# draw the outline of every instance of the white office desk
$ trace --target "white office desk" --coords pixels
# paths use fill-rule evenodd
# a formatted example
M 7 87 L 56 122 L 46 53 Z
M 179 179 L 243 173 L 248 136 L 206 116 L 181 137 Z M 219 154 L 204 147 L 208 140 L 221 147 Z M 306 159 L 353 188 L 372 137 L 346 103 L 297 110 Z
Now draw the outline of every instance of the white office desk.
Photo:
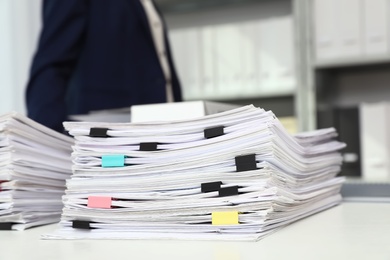
M 381 259 L 390 260 L 390 203 L 343 203 L 343 204 L 290 225 L 257 242 L 192 241 L 138 240 L 40 240 L 40 234 L 50 232 L 55 229 L 57 225 L 51 225 L 23 231 L 0 231 L 0 260 L 31 260 L 35 259 L 46 260 L 52 260 L 69 259 L 73 260 L 86 259 L 133 259 L 137 260 L 144 259 L 216 260 L 279 259 L 354 259 L 368 259 L 372 260 Z

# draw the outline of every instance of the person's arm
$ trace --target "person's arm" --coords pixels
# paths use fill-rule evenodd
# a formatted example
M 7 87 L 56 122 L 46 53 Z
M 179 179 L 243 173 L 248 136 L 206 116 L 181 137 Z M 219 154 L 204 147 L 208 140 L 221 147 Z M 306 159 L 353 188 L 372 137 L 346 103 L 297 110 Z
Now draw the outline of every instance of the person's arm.
M 40 37 L 37 51 L 33 60 L 26 92 L 26 99 L 28 114 L 30 118 L 38 122 L 58 131 L 63 131 L 62 122 L 66 120 L 67 110 L 65 100 L 66 92 L 68 84 L 78 60 L 83 44 L 86 26 L 88 0 L 44 0 L 43 5 L 43 28 Z

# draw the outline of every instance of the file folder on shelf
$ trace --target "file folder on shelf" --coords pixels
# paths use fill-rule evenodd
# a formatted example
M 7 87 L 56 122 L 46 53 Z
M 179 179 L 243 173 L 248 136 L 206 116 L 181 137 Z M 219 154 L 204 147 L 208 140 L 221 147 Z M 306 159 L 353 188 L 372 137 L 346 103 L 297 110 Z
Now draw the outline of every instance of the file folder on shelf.
M 389 159 L 390 155 L 390 137 L 389 133 L 390 123 L 389 117 L 390 109 L 390 103 L 386 102 L 379 103 L 362 103 L 359 108 L 360 110 L 360 138 L 362 159 L 361 157 L 362 165 L 362 176 L 365 181 L 388 182 L 390 179 L 390 163 Z

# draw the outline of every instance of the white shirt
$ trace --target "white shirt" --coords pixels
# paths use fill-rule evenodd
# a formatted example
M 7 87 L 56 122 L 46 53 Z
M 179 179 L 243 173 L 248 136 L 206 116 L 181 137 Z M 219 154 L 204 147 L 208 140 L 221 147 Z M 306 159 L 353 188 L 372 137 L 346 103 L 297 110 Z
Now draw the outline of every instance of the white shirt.
M 154 43 L 159 59 L 160 64 L 164 74 L 166 82 L 166 90 L 167 102 L 173 102 L 174 100 L 172 88 L 171 77 L 171 73 L 168 61 L 164 37 L 164 29 L 161 17 L 160 17 L 151 0 L 140 0 L 144 8 L 149 24 L 151 30 L 152 36 Z

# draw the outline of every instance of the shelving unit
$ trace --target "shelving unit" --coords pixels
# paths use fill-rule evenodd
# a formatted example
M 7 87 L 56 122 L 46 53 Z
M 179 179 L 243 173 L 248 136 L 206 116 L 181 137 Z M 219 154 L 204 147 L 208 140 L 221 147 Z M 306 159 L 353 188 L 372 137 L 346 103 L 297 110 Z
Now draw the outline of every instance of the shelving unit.
M 345 69 L 347 75 L 352 70 L 357 67 L 367 68 L 368 74 L 376 67 L 386 67 L 390 62 L 390 55 L 377 55 L 373 54 L 357 57 L 345 57 L 321 60 L 317 60 L 315 56 L 315 14 L 313 5 L 315 0 L 288 0 L 284 1 L 258 0 L 215 0 L 211 1 L 201 0 L 159 0 L 158 2 L 164 12 L 169 25 L 170 29 L 185 28 L 194 25 L 206 25 L 210 23 L 224 23 L 218 17 L 223 17 L 224 13 L 232 23 L 238 23 L 245 19 L 264 16 L 261 12 L 257 13 L 247 7 L 254 5 L 266 9 L 269 17 L 289 14 L 293 16 L 294 30 L 294 41 L 296 84 L 296 88 L 291 91 L 275 91 L 267 93 L 260 93 L 251 97 L 237 95 L 237 101 L 251 100 L 261 104 L 265 99 L 270 99 L 291 97 L 292 102 L 288 102 L 289 109 L 294 110 L 299 123 L 299 130 L 311 130 L 317 128 L 317 111 L 324 103 L 324 99 L 317 94 L 322 94 L 321 89 L 325 84 L 332 83 L 335 74 L 338 79 Z M 213 99 L 221 101 L 227 100 L 234 101 L 231 96 L 221 95 Z M 363 92 L 362 96 L 355 99 L 363 101 L 367 94 Z M 355 0 L 343 0 L 343 6 Z M 334 97 L 342 103 L 344 98 Z M 339 94 L 340 90 L 335 90 L 332 94 Z M 210 13 L 214 13 L 215 17 L 210 19 Z M 342 86 L 341 92 L 347 87 Z M 374 0 L 378 2 L 389 0 Z M 272 5 L 278 6 L 273 9 Z M 240 12 L 241 16 L 236 14 Z M 347 103 L 342 105 L 351 105 Z
M 203 26 L 211 23 L 224 23 L 216 17 L 226 16 L 233 23 L 242 22 L 243 18 L 264 17 L 259 10 L 268 8 L 267 13 L 268 17 L 284 15 L 292 15 L 294 27 L 294 45 L 296 86 L 294 90 L 282 92 L 275 91 L 267 94 L 259 92 L 251 97 L 238 95 L 235 97 L 222 95 L 213 98 L 220 101 L 242 103 L 249 102 L 262 107 L 270 106 L 277 115 L 295 115 L 299 124 L 298 129 L 302 131 L 315 129 L 319 127 L 336 126 L 334 118 L 323 118 L 324 111 L 333 109 L 352 124 L 359 128 L 356 107 L 362 102 L 376 102 L 384 100 L 390 100 L 390 90 L 389 86 L 390 78 L 390 0 L 287 0 L 283 1 L 261 0 L 256 1 L 246 0 L 160 0 L 160 4 L 166 15 L 170 28 L 185 28 L 194 24 Z M 359 138 L 359 131 L 340 129 L 340 133 L 345 137 L 354 135 L 355 139 Z M 345 153 L 346 160 L 354 160 L 354 155 L 347 149 Z M 352 139 L 349 145 L 349 149 L 359 149 Z M 207 17 L 206 12 L 215 14 L 213 18 Z M 261 6 L 259 9 L 247 7 L 252 5 Z M 320 31 L 321 37 L 317 39 L 316 31 Z M 351 173 L 359 169 L 351 167 Z M 279 7 L 272 9 L 272 4 Z M 317 8 L 314 4 L 321 4 Z M 233 11 L 226 11 L 230 7 Z M 325 15 L 322 18 L 316 15 Z M 242 14 L 237 16 L 236 12 Z
M 288 16 L 292 17 L 293 31 L 293 35 L 294 41 L 292 45 L 294 56 L 295 72 L 295 87 L 291 89 L 287 88 L 283 89 L 279 89 L 275 87 L 270 88 L 266 91 L 260 91 L 247 94 L 243 91 L 238 90 L 234 95 L 227 93 L 221 93 L 216 96 L 210 96 L 204 95 L 204 98 L 213 100 L 238 103 L 249 102 L 262 107 L 269 104 L 277 115 L 295 116 L 298 120 L 299 125 L 298 130 L 310 130 L 315 128 L 315 112 L 311 113 L 314 107 L 314 96 L 311 73 L 308 73 L 308 67 L 312 68 L 310 53 L 305 46 L 308 46 L 308 32 L 306 14 L 308 11 L 305 4 L 300 0 L 216 0 L 212 1 L 198 0 L 188 0 L 184 1 L 170 0 L 159 0 L 158 3 L 168 24 L 170 31 L 199 27 L 206 27 L 211 25 L 238 24 L 256 20 L 257 19 L 272 20 L 272 18 Z M 202 98 L 202 96 L 195 96 L 195 98 Z M 272 104 L 278 104 L 278 106 L 272 106 Z
M 344 156 L 343 175 L 362 177 L 366 181 L 390 181 L 387 153 L 390 149 L 384 129 L 388 128 L 385 102 L 390 102 L 390 0 L 307 0 L 308 7 L 311 11 L 310 15 L 313 26 L 311 30 L 312 35 L 311 48 L 313 52 L 314 63 L 313 72 L 316 89 L 316 109 L 318 113 L 317 123 L 318 127 L 336 126 L 340 134 L 340 139 L 347 143 L 347 148 L 343 150 Z M 383 176 L 382 179 L 375 177 L 379 175 Z
M 219 8 L 222 6 L 241 5 L 249 3 L 255 3 L 264 0 L 184 0 L 186 1 L 180 0 L 155 0 L 159 5 L 160 9 L 165 13 L 176 13 L 191 12 L 208 9 L 213 8 Z
M 336 59 L 329 61 L 320 61 L 315 63 L 315 69 L 330 69 L 347 67 L 362 66 L 372 65 L 383 64 L 389 64 L 390 62 L 390 57 L 384 56 L 370 56 L 372 57 L 354 58 L 350 58 Z

